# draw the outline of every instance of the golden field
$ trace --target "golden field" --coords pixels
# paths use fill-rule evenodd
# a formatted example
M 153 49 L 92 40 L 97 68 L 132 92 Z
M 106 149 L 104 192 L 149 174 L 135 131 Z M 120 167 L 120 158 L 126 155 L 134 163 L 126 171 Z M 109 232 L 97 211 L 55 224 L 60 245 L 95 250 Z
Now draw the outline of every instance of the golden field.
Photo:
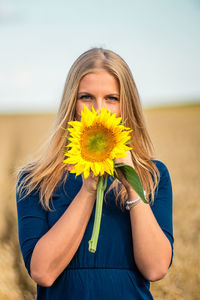
M 174 203 L 174 233 L 175 239 L 173 264 L 165 278 L 158 282 L 152 283 L 151 288 L 154 299 L 165 300 L 179 300 L 183 299 L 192 300 L 200 299 L 200 261 L 199 257 L 200 249 L 200 182 L 199 180 L 200 168 L 199 156 L 200 152 L 200 103 L 196 105 L 145 109 L 145 115 L 150 134 L 155 148 L 155 158 L 162 160 L 168 167 L 171 177 L 173 187 Z M 39 148 L 45 139 L 49 136 L 55 115 L 51 114 L 39 114 L 35 115 L 0 115 L 0 131 L 1 149 L 0 164 L 1 168 L 0 177 L 0 300 L 11 300 L 34 299 L 35 291 L 35 286 L 32 281 L 28 276 L 22 261 L 17 238 L 17 222 L 15 196 L 16 168 L 22 165 L 30 159 L 32 154 Z

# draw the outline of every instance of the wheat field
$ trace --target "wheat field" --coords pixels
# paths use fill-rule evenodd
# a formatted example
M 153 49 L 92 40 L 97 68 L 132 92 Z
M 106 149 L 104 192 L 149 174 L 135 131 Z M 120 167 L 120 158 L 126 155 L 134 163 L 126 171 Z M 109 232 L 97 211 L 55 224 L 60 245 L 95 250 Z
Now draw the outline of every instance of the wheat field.
M 165 300 L 195 300 L 200 299 L 200 261 L 199 257 L 200 249 L 200 184 L 199 180 L 200 166 L 199 160 L 200 138 L 200 104 L 171 107 L 166 107 L 146 109 L 144 111 L 147 124 L 155 149 L 155 158 L 162 160 L 167 166 L 171 176 L 174 200 L 173 213 L 175 242 L 174 247 L 174 260 L 169 272 L 163 280 L 151 284 L 151 289 L 154 299 Z M 1 168 L 0 177 L 0 300 L 10 300 L 35 299 L 35 285 L 28 276 L 22 261 L 18 243 L 15 195 L 16 169 L 32 158 L 32 154 L 37 151 L 50 134 L 55 115 L 51 114 L 27 115 L 0 115 L 0 131 L 1 149 L 0 164 Z

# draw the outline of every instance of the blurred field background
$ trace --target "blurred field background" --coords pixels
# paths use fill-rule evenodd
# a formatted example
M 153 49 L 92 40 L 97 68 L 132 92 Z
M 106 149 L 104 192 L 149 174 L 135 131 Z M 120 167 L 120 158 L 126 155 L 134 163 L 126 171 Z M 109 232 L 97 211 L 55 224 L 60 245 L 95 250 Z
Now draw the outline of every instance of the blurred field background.
M 190 105 L 145 109 L 145 115 L 147 123 L 155 148 L 155 157 L 161 160 L 167 165 L 172 179 L 174 200 L 174 234 L 175 238 L 174 251 L 174 259 L 173 264 L 166 277 L 162 280 L 152 284 L 152 291 L 154 299 L 173 300 L 179 300 L 183 299 L 194 300 L 200 299 L 200 261 L 199 257 L 200 249 L 200 186 L 199 181 L 200 165 L 199 161 L 200 137 L 200 104 Z M 49 114 L 19 115 L 0 115 L 0 131 L 1 149 L 0 164 L 1 168 L 0 177 L 0 300 L 11 300 L 34 299 L 35 291 L 35 285 L 28 276 L 22 261 L 18 243 L 16 208 L 15 198 L 16 168 L 22 165 L 30 159 L 32 154 L 40 147 L 43 142 L 49 135 L 54 118 L 54 114 Z

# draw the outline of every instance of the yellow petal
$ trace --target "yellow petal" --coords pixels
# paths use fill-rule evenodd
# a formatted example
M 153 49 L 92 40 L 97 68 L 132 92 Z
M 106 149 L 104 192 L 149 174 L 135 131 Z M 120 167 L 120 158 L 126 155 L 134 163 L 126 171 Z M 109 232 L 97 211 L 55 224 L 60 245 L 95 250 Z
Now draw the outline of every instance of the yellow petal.
M 100 110 L 96 112 L 93 106 L 91 112 L 85 105 L 81 115 L 81 122 L 77 121 L 70 121 L 68 125 L 73 126 L 67 130 L 69 130 L 69 142 L 66 146 L 66 149 L 70 149 L 63 155 L 68 156 L 63 162 L 74 165 L 73 169 L 73 173 L 76 173 L 76 176 L 83 173 L 85 178 L 87 178 L 91 170 L 95 176 L 102 176 L 105 172 L 113 176 L 114 165 L 113 160 L 117 158 L 125 157 L 128 150 L 133 149 L 125 144 L 130 140 L 130 133 L 132 130 L 121 124 L 121 117 L 116 118 L 116 114 L 113 114 L 104 107 Z

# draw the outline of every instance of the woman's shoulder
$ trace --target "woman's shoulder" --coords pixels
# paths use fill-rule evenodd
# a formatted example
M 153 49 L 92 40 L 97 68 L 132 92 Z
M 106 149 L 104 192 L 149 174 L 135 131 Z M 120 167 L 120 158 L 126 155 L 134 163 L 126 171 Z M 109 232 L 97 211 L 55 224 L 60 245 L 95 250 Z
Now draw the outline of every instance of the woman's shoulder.
M 30 172 L 29 172 L 23 168 L 19 170 L 17 175 L 16 182 L 16 191 L 19 192 L 22 188 L 23 184 L 26 180 L 26 179 L 30 174 Z
M 157 160 L 152 160 L 153 162 L 156 166 L 159 172 L 159 178 L 160 176 L 159 184 L 169 182 L 171 182 L 170 174 L 167 166 L 163 161 Z
M 34 188 L 35 189 L 30 189 L 29 184 L 29 183 L 31 179 L 31 171 L 24 167 L 25 168 L 21 168 L 18 172 L 16 182 L 16 195 L 17 199 L 23 199 L 27 196 L 29 195 L 29 197 L 33 197 L 37 196 L 38 198 L 39 192 L 39 186 Z
M 17 186 L 21 186 L 19 185 L 24 181 L 28 180 L 28 179 L 30 180 L 32 172 L 34 169 L 34 165 L 33 161 L 32 163 L 30 162 L 23 166 L 19 169 L 18 168 L 17 177 Z
M 21 181 L 23 181 L 30 173 L 27 169 L 23 168 L 22 168 L 18 171 L 17 178 L 17 183 L 21 183 Z
M 31 176 L 31 170 L 30 170 L 25 166 L 26 167 L 22 167 L 18 172 L 16 182 L 17 187 L 19 187 L 25 182 L 30 180 Z
M 158 169 L 160 173 L 167 172 L 169 172 L 168 169 L 167 165 L 162 161 L 155 159 L 153 160 L 152 160 L 154 164 L 155 164 Z

